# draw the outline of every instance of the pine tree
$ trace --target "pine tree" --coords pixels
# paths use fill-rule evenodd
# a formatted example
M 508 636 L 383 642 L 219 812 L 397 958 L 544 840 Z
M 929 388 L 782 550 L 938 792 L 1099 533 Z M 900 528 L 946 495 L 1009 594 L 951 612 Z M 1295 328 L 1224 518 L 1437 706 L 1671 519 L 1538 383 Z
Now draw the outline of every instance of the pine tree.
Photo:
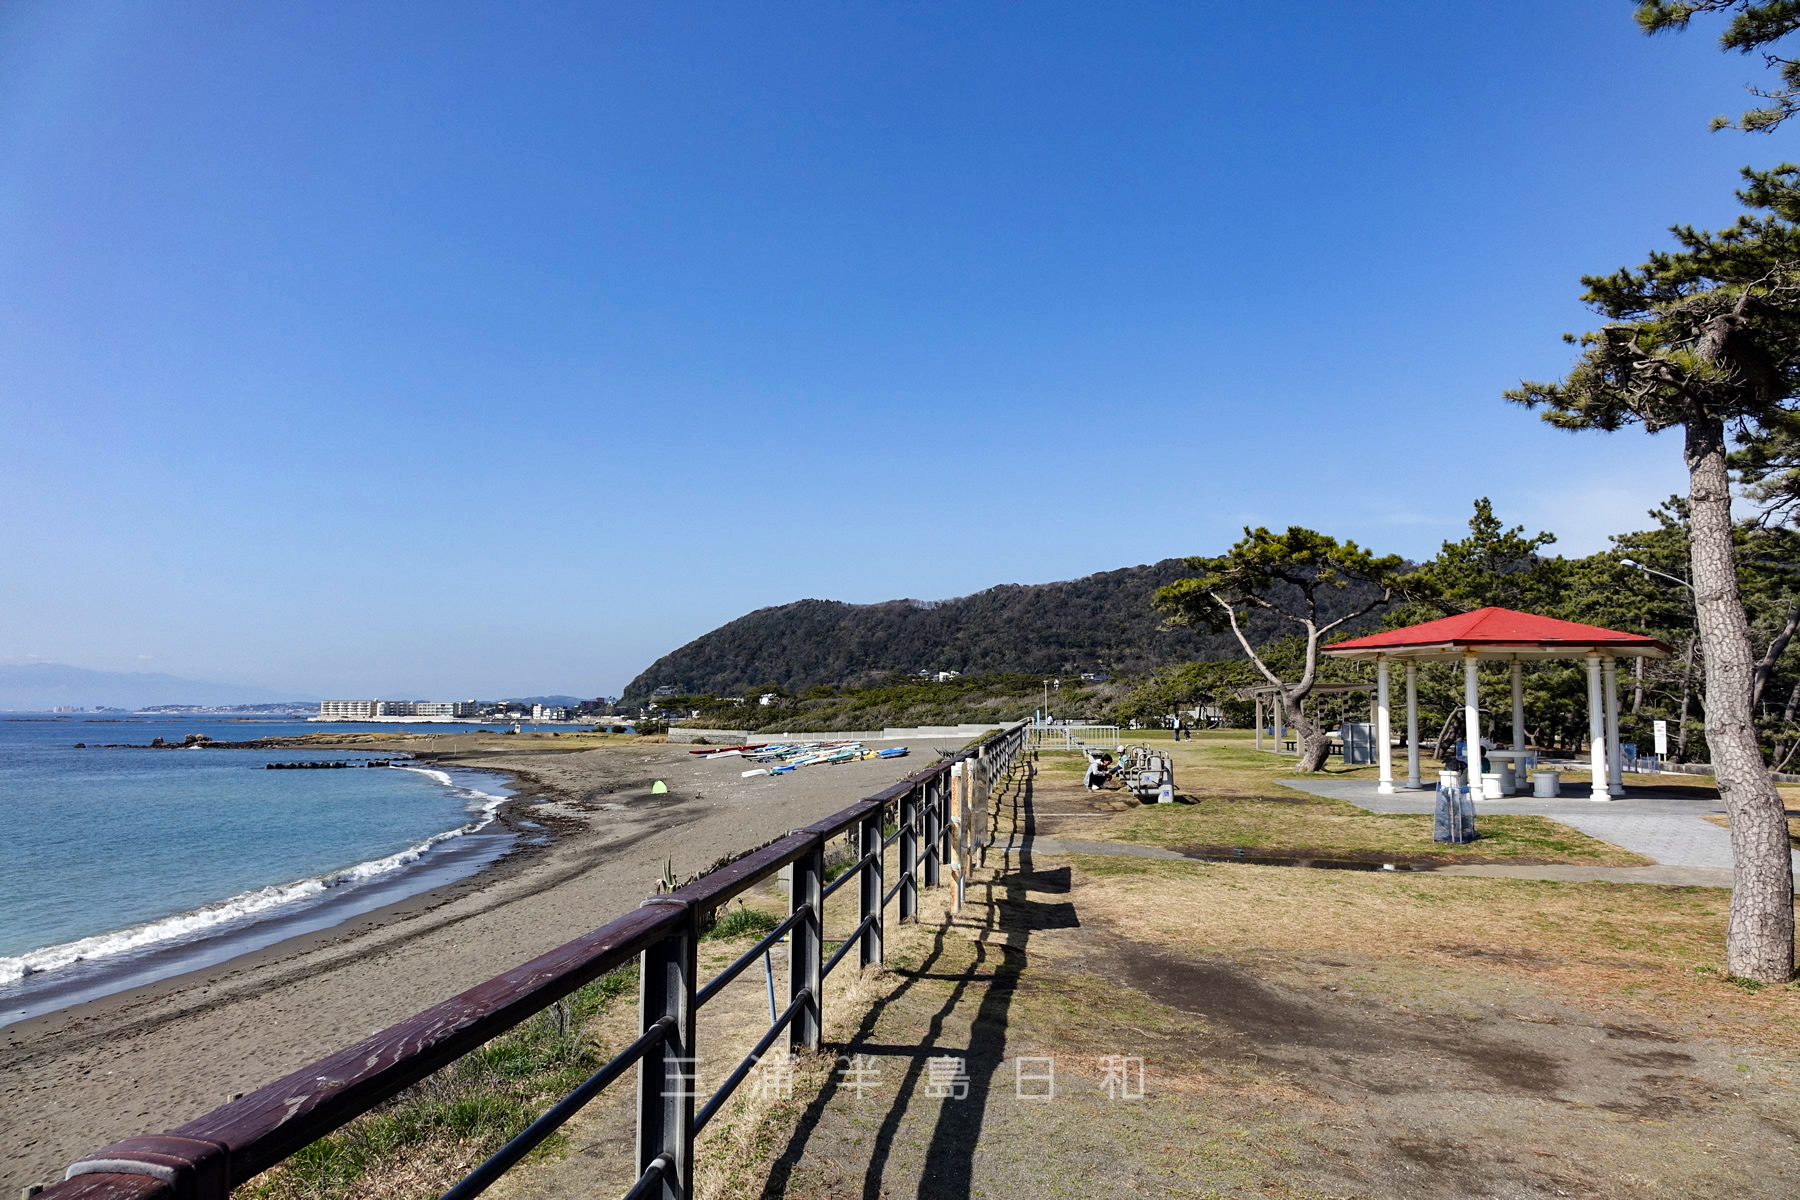
M 1265 528 L 1245 529 L 1245 536 L 1222 557 L 1187 559 L 1186 566 L 1200 574 L 1159 588 L 1155 596 L 1155 607 L 1169 614 L 1171 623 L 1230 630 L 1257 671 L 1281 691 L 1300 742 L 1300 771 L 1313 773 L 1321 769 L 1330 748 L 1323 731 L 1303 713 L 1302 703 L 1318 680 L 1320 639 L 1391 601 L 1399 592 L 1404 561 L 1396 555 L 1378 557 L 1349 541 L 1343 541 L 1294 525 L 1278 535 Z M 1304 632 L 1304 660 L 1296 683 L 1283 682 L 1265 647 L 1260 653 L 1246 634 L 1247 617 L 1256 612 L 1272 615 Z M 1376 593 L 1360 608 L 1327 619 L 1332 595 L 1357 588 Z
M 1720 232 L 1675 227 L 1678 250 L 1653 252 L 1642 266 L 1584 278 L 1584 300 L 1608 320 L 1600 329 L 1569 339 L 1583 347 L 1580 358 L 1562 383 L 1524 383 L 1507 398 L 1544 410 L 1543 418 L 1563 428 L 1613 431 L 1635 423 L 1652 432 L 1681 427 L 1689 476 L 1690 576 L 1706 673 L 1706 731 L 1718 785 L 1730 818 L 1736 872 L 1727 949 L 1727 967 L 1735 975 L 1766 982 L 1790 980 L 1794 964 L 1793 874 L 1783 805 L 1763 760 L 1751 705 L 1758 665 L 1739 588 L 1727 453 L 1728 426 L 1749 442 L 1792 421 L 1800 387 L 1800 168 L 1785 166 L 1772 171 L 1746 171 L 1741 200 L 1753 211 Z
M 1780 83 L 1773 91 L 1751 86 L 1749 93 L 1770 103 L 1744 112 L 1736 121 L 1722 116 L 1714 118 L 1712 128 L 1733 128 L 1748 132 L 1768 132 L 1800 111 L 1800 61 L 1782 56 L 1766 49 L 1800 29 L 1800 4 L 1792 0 L 1645 0 L 1637 6 L 1634 17 L 1646 33 L 1685 30 L 1697 14 L 1734 13 L 1719 40 L 1723 49 L 1747 54 L 1761 49 L 1766 65 L 1776 70 Z

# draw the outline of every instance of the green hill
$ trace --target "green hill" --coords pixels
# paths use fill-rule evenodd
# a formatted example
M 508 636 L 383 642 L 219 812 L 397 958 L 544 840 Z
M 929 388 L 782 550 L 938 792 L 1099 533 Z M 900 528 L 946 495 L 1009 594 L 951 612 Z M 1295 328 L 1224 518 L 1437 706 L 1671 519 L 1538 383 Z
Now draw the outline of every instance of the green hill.
M 1164 628 L 1150 601 L 1156 589 L 1188 574 L 1179 558 L 1106 572 L 1070 581 L 1029 585 L 1006 584 L 958 599 L 931 602 L 899 600 L 864 605 L 809 599 L 751 612 L 665 655 L 629 683 L 622 700 L 639 701 L 665 685 L 687 695 L 742 695 L 748 689 L 774 683 L 792 694 L 818 686 L 857 687 L 924 670 L 984 674 L 1072 675 L 1087 672 L 1133 675 L 1179 663 L 1241 654 L 1232 634 Z M 1292 631 L 1260 615 L 1249 627 L 1252 640 L 1259 643 Z M 1354 593 L 1344 593 L 1343 604 L 1350 607 Z

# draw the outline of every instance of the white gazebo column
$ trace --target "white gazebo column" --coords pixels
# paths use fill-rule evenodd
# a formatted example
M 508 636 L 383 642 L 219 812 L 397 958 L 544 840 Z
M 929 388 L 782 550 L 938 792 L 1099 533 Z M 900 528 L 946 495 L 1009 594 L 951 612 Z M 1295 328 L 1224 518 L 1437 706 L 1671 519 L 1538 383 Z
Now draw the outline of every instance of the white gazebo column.
M 1281 754 L 1285 737 L 1285 699 L 1278 691 L 1273 700 L 1274 712 L 1273 732 L 1274 740 L 1273 751 Z
M 1604 708 L 1608 773 L 1608 794 L 1616 797 L 1625 795 L 1622 780 L 1622 757 L 1620 750 L 1617 659 L 1609 653 L 1602 660 Z
M 1599 653 L 1589 653 L 1586 657 L 1588 680 L 1589 732 L 1590 745 L 1591 800 L 1610 800 L 1607 778 L 1605 721 L 1602 694 L 1602 671 Z
M 1255 748 L 1260 752 L 1264 747 L 1264 706 L 1261 697 L 1257 695 L 1254 699 L 1255 715 Z
M 1526 746 L 1522 661 L 1515 655 L 1511 662 L 1512 737 L 1514 751 L 1524 752 Z
M 1464 653 L 1465 697 L 1465 728 L 1467 773 L 1473 797 L 1480 798 L 1482 794 L 1478 678 L 1476 653 L 1471 650 Z
M 1524 753 L 1526 746 L 1522 661 L 1515 655 L 1510 662 L 1510 672 L 1512 711 L 1512 748 L 1518 756 L 1512 760 L 1514 788 L 1520 792 L 1529 793 L 1531 789 L 1525 769 Z
M 1417 662 L 1409 659 L 1406 663 L 1406 673 L 1408 788 L 1415 790 L 1422 788 L 1420 773 L 1420 756 L 1418 730 L 1417 682 Z
M 1377 658 L 1376 726 L 1375 733 L 1377 743 L 1379 767 L 1378 776 L 1378 794 L 1394 794 L 1391 745 L 1390 668 L 1386 655 Z

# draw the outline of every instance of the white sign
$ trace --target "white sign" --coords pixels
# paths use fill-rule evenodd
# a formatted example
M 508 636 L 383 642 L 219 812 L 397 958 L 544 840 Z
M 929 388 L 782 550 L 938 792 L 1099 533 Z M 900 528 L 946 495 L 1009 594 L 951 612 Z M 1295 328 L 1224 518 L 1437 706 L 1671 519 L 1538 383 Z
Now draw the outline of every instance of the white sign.
M 1658 757 L 1666 757 L 1668 753 L 1668 724 L 1666 720 L 1656 720 L 1653 725 L 1655 750 Z

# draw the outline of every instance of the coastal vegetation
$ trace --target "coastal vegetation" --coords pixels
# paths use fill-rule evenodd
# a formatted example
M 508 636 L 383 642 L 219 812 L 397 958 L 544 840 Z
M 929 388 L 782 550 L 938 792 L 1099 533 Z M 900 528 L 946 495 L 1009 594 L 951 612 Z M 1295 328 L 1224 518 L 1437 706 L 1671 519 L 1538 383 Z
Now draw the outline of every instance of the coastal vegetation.
M 1126 685 L 1105 681 L 1083 682 L 1076 677 L 1052 679 L 1017 672 L 964 676 L 942 681 L 903 678 L 865 687 L 814 686 L 792 695 L 772 685 L 757 692 L 770 702 L 737 703 L 715 695 L 675 696 L 657 702 L 672 711 L 699 712 L 684 723 L 701 727 L 758 731 L 822 731 L 985 722 L 1003 723 L 1030 717 L 1043 705 L 1047 692 L 1056 715 L 1099 719 L 1110 712 Z
M 1666 724 L 1672 761 L 1708 762 L 1704 674 L 1707 658 L 1685 582 L 1689 540 L 1687 502 L 1674 497 L 1651 514 L 1644 527 L 1614 535 L 1610 549 L 1578 558 L 1556 555 L 1554 533 L 1507 526 L 1486 498 L 1475 501 L 1465 536 L 1445 541 L 1434 557 L 1409 567 L 1396 602 L 1360 622 L 1365 627 L 1395 627 L 1493 605 L 1656 636 L 1674 650 L 1666 659 L 1636 660 L 1621 678 L 1621 740 L 1648 750 L 1657 720 Z M 870 685 L 818 684 L 795 691 L 770 682 L 742 700 L 713 694 L 667 697 L 657 702 L 687 725 L 755 731 L 852 729 L 1009 720 L 1030 717 L 1046 704 L 1057 718 L 1156 727 L 1177 712 L 1207 711 L 1207 721 L 1247 729 L 1254 711 L 1242 691 L 1269 681 L 1235 641 L 1218 656 L 1100 680 L 1019 672 L 968 673 L 940 682 L 908 675 Z M 1753 652 L 1752 696 L 1755 730 L 1771 766 L 1780 771 L 1800 765 L 1800 570 L 1800 533 L 1745 520 L 1734 528 L 1737 576 Z M 1525 670 L 1526 727 L 1534 745 L 1578 754 L 1587 734 L 1585 673 L 1580 663 L 1530 663 Z M 1456 665 L 1423 664 L 1418 673 L 1422 735 L 1429 745 L 1462 709 L 1462 678 Z M 1273 635 L 1251 643 L 1266 668 L 1285 681 L 1301 680 L 1307 668 L 1307 637 Z M 1309 697 L 1308 717 L 1325 729 L 1340 720 L 1369 720 L 1367 694 Z M 1365 664 L 1322 659 L 1315 666 L 1316 682 L 1373 682 Z M 1506 665 L 1482 666 L 1484 696 L 1506 695 Z M 1510 713 L 1484 710 L 1484 722 L 1505 724 Z M 1366 590 L 1352 586 L 1341 594 L 1362 597 Z
M 1221 557 L 1187 559 L 1187 568 L 1199 573 L 1158 590 L 1153 602 L 1174 624 L 1230 633 L 1261 676 L 1280 691 L 1299 739 L 1299 771 L 1318 772 L 1330 750 L 1324 728 L 1308 715 L 1303 703 L 1317 682 L 1321 641 L 1390 603 L 1405 584 L 1404 563 L 1398 555 L 1378 556 L 1355 544 L 1294 525 L 1281 533 L 1245 528 L 1244 538 Z M 1253 645 L 1245 626 L 1253 613 L 1301 630 L 1303 661 L 1297 677 L 1277 674 Z M 1341 594 L 1355 589 L 1366 597 L 1360 605 L 1331 617 L 1329 610 L 1342 607 Z
M 1689 482 L 1685 508 L 1694 628 L 1705 662 L 1707 736 L 1711 760 L 1732 825 L 1736 869 L 1729 954 L 1733 973 L 1767 982 L 1791 978 L 1794 964 L 1793 874 L 1781 799 L 1768 775 L 1754 708 L 1764 685 L 1739 580 L 1732 444 L 1748 498 L 1772 524 L 1783 524 L 1800 501 L 1800 304 L 1800 168 L 1787 164 L 1772 170 L 1745 169 L 1738 197 L 1747 212 L 1721 231 L 1675 226 L 1675 249 L 1652 251 L 1641 266 L 1583 277 L 1583 301 L 1606 321 L 1599 329 L 1565 339 L 1580 347 L 1580 356 L 1561 382 L 1526 382 L 1506 394 L 1560 428 L 1612 432 L 1636 424 L 1651 432 L 1680 428 Z
M 1224 658 L 1237 650 L 1231 635 L 1167 626 L 1150 604 L 1156 590 L 1188 574 L 1180 558 L 1107 572 L 1064 582 L 998 586 L 969 596 L 939 601 L 898 600 L 861 605 L 810 599 L 748 613 L 656 660 L 624 689 L 621 703 L 635 706 L 664 685 L 689 695 L 754 697 L 773 688 L 796 696 L 816 686 L 863 687 L 898 681 L 922 672 L 956 671 L 965 674 L 1023 673 L 1038 677 L 1068 677 L 1086 673 L 1138 675 L 1183 662 Z M 1251 621 L 1251 637 L 1260 643 L 1280 635 L 1277 623 L 1259 616 Z M 1354 592 L 1332 616 L 1356 604 Z

